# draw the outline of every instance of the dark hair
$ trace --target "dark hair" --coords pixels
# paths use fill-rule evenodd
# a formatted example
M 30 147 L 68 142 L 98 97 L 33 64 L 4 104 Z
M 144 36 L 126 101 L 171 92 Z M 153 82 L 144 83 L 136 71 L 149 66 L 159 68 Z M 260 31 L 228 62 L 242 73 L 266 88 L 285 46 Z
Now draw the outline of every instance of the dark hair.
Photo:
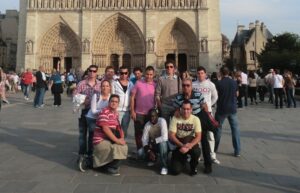
M 173 60 L 167 60 L 165 63 L 165 69 L 168 64 L 172 64 L 174 67 L 175 68 L 176 68 L 175 61 Z
M 91 68 L 96 68 L 96 70 L 98 70 L 98 66 L 93 64 L 94 65 L 90 65 L 88 68 L 88 70 Z
M 123 69 L 124 70 L 125 69 L 129 71 L 129 68 L 125 66 L 121 66 L 119 69 L 119 71 Z
M 112 66 L 107 66 L 105 69 L 105 74 L 109 69 L 113 69 L 114 71 L 114 67 Z
M 181 107 L 186 104 L 190 104 L 192 108 L 192 102 L 191 104 L 190 100 L 185 99 L 182 104 Z
M 158 115 L 159 114 L 157 110 L 158 109 L 153 108 L 149 110 L 148 113 L 149 118 L 152 112 L 153 114 L 153 112 L 157 114 Z
M 255 79 L 255 75 L 253 71 L 250 71 L 249 74 L 249 78 Z
M 115 94 L 112 94 L 109 99 L 109 102 L 111 102 L 112 98 L 117 98 L 119 102 L 120 100 L 120 99 L 119 95 Z
M 155 71 L 153 66 L 147 66 L 145 70 L 146 71 Z
M 197 72 L 202 71 L 204 71 L 206 74 L 206 70 L 203 66 L 199 66 L 197 69 Z
M 139 67 L 135 67 L 133 70 L 133 72 L 139 71 L 142 72 L 142 69 Z
M 102 86 L 104 82 L 108 82 L 111 87 L 111 82 L 108 80 L 105 79 L 101 81 L 101 86 Z
M 229 75 L 229 71 L 230 72 L 228 68 L 229 67 L 223 66 L 222 66 L 220 70 L 221 74 L 227 76 L 225 75 Z

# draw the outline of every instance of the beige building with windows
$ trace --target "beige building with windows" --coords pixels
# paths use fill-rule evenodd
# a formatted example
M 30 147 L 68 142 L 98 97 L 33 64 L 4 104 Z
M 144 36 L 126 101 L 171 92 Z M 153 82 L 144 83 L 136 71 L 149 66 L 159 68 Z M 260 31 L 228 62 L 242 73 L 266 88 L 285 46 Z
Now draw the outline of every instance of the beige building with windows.
M 0 21 L 1 35 L 2 39 L 5 43 L 6 47 L 6 55 L 5 63 L 2 67 L 6 70 L 13 70 L 16 68 L 17 56 L 17 50 L 18 36 L 19 12 L 16 10 L 6 10 L 5 14 L 0 14 Z
M 248 29 L 245 29 L 245 26 L 241 25 L 237 26 L 237 32 L 231 46 L 232 56 L 233 65 L 235 66 L 237 70 L 244 70 L 242 71 L 251 70 L 256 70 L 260 68 L 257 58 L 257 54 L 260 54 L 264 48 L 268 40 L 272 38 L 273 36 L 263 23 L 260 23 L 258 20 L 254 23 L 250 23 Z
M 18 68 L 29 68 L 37 69 L 39 65 L 44 65 L 49 72 L 53 67 L 66 71 L 72 68 L 80 67 L 84 69 L 91 64 L 95 64 L 99 66 L 102 73 L 106 66 L 111 65 L 117 68 L 123 65 L 133 68 L 137 66 L 144 67 L 148 65 L 152 65 L 159 69 L 163 68 L 164 61 L 168 59 L 175 60 L 180 71 L 191 70 L 200 65 L 206 66 L 209 71 L 216 71 L 216 65 L 222 61 L 219 0 L 20 0 L 20 17 L 18 55 Z

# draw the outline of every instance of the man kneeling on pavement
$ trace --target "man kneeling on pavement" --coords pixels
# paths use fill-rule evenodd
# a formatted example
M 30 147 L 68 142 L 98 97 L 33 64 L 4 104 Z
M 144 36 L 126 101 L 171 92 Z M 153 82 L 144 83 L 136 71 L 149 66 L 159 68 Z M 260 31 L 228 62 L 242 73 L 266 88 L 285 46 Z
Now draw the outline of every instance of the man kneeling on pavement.
M 171 163 L 170 168 L 173 174 L 176 175 L 180 174 L 182 171 L 186 161 L 187 161 L 187 155 L 190 155 L 190 175 L 192 176 L 197 174 L 197 168 L 198 162 L 201 152 L 199 145 L 201 138 L 201 124 L 199 118 L 193 115 L 192 114 L 192 103 L 188 100 L 184 100 L 181 106 L 180 113 L 179 117 L 174 116 L 171 121 L 169 131 L 169 135 L 170 141 L 176 145 L 176 149 L 172 153 Z

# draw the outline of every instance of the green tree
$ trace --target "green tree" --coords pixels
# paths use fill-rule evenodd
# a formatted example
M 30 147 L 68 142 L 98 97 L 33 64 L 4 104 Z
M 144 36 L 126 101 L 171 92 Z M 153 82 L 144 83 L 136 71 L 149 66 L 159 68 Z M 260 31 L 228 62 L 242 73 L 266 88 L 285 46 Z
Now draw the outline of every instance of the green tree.
M 280 69 L 282 72 L 285 68 L 295 73 L 300 73 L 300 39 L 299 35 L 291 33 L 282 33 L 284 34 L 277 35 L 268 41 L 265 47 L 265 48 L 258 57 L 258 60 L 262 67 L 265 72 L 269 70 L 271 68 Z

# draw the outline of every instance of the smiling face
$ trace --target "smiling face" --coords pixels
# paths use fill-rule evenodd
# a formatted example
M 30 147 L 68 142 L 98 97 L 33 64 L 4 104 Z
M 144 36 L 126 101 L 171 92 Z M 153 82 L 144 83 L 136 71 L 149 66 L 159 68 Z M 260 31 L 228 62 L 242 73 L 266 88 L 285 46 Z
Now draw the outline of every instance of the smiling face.
M 206 72 L 203 70 L 201 70 L 197 72 L 197 76 L 199 81 L 204 81 L 206 78 Z
M 117 109 L 119 105 L 119 98 L 117 97 L 112 97 L 109 102 L 109 106 L 112 110 L 117 111 Z
M 106 95 L 108 95 L 111 91 L 111 86 L 109 82 L 109 81 L 104 80 L 101 84 L 101 94 Z
M 96 78 L 97 76 L 97 69 L 93 67 L 90 67 L 88 70 L 88 77 L 91 78 Z
M 152 110 L 149 115 L 150 117 L 150 121 L 152 124 L 156 124 L 158 121 L 158 115 L 156 111 Z
M 187 119 L 191 116 L 192 112 L 192 107 L 190 103 L 184 103 L 181 108 L 181 114 L 184 119 Z

